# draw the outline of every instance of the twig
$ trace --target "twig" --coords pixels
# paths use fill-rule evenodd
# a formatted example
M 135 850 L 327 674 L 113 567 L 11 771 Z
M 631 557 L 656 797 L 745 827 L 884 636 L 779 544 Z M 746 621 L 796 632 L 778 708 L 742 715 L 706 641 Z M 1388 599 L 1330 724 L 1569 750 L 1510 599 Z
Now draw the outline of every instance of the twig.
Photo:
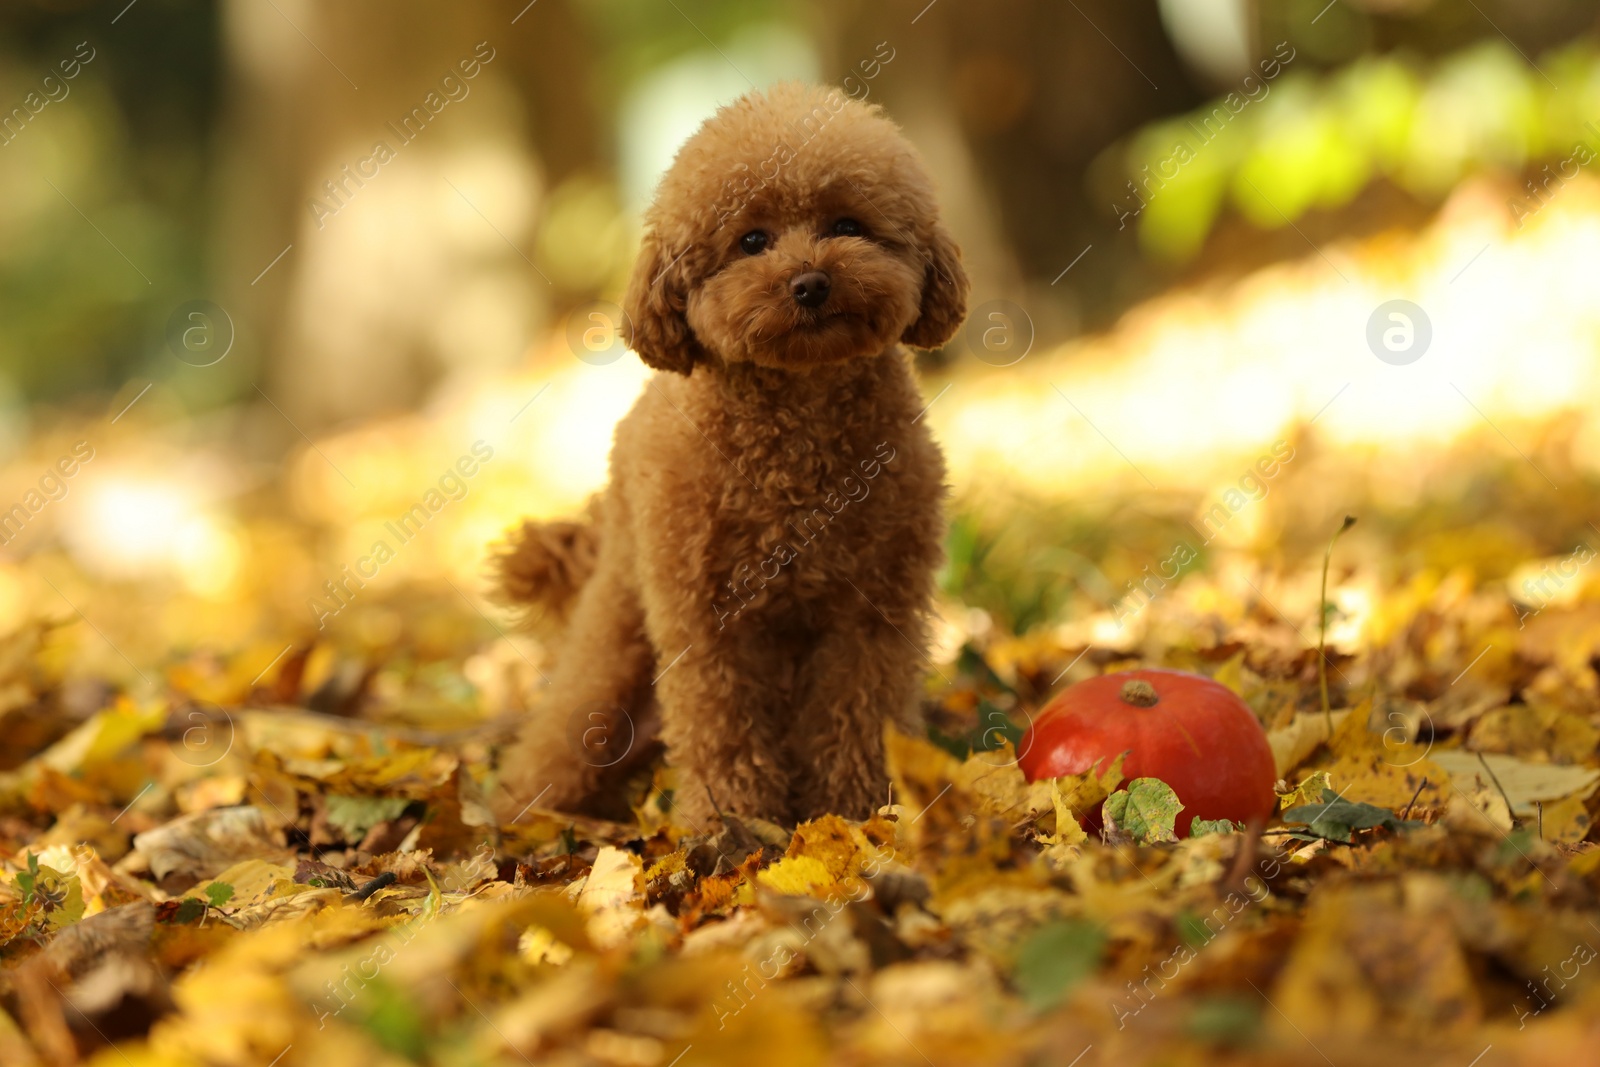
M 1243 887 L 1249 872 L 1254 865 L 1256 851 L 1266 823 L 1265 819 L 1256 818 L 1247 824 L 1241 839 L 1230 870 L 1224 876 L 1223 883 L 1224 887 Z
M 1327 681 L 1326 634 L 1329 609 L 1327 598 L 1327 582 L 1333 548 L 1340 536 L 1358 521 L 1352 516 L 1346 515 L 1342 524 L 1330 540 L 1325 556 L 1321 580 L 1321 593 L 1319 619 L 1319 656 L 1318 665 L 1321 700 L 1330 743 L 1334 732 Z
M 397 875 L 392 871 L 384 871 L 357 889 L 350 895 L 349 899 L 355 902 L 364 901 L 381 889 L 397 881 Z
M 1497 777 L 1489 766 L 1483 752 L 1477 752 L 1480 763 L 1501 796 L 1507 805 L 1508 813 L 1514 827 L 1517 821 L 1511 800 Z
M 722 810 L 710 788 L 708 783 L 703 786 L 714 811 L 720 820 L 726 824 L 726 818 Z
M 1401 816 L 1402 821 L 1408 819 L 1410 813 L 1421 792 L 1428 784 L 1428 779 L 1424 776 Z

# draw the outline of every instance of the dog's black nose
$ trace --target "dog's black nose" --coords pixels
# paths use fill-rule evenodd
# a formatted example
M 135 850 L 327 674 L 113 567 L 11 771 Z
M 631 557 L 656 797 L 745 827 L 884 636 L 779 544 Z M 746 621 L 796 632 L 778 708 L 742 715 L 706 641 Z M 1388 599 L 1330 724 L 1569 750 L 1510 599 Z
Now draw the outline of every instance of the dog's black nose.
M 808 308 L 816 308 L 822 306 L 827 300 L 831 290 L 831 280 L 825 272 L 817 270 L 810 270 L 795 276 L 790 283 L 791 292 L 797 303 Z

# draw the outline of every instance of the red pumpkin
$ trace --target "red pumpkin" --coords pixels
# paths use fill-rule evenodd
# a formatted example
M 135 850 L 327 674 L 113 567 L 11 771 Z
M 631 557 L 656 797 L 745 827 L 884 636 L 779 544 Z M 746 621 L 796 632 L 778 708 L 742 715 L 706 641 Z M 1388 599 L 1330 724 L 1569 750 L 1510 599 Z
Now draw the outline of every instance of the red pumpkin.
M 1192 819 L 1228 819 L 1245 823 L 1269 817 L 1275 809 L 1275 762 L 1264 731 L 1249 707 L 1226 686 L 1198 674 L 1164 669 L 1142 669 L 1098 676 L 1073 685 L 1056 695 L 1038 715 L 1021 742 L 1019 765 L 1029 781 L 1083 773 L 1102 760 L 1102 768 L 1127 751 L 1122 769 L 1125 781 L 1152 776 L 1170 785 L 1184 806 L 1175 824 L 1179 836 L 1187 836 Z M 1098 825 L 1098 811 L 1086 821 Z

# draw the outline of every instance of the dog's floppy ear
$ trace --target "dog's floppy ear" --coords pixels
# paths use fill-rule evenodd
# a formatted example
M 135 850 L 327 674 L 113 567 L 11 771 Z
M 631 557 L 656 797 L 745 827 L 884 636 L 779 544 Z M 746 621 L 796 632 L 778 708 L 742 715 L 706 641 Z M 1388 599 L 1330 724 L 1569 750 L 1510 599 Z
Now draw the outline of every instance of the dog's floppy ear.
M 932 349 L 942 346 L 954 335 L 964 319 L 969 285 L 967 276 L 961 264 L 959 248 L 941 226 L 935 225 L 930 239 L 925 242 L 922 250 L 926 263 L 925 275 L 918 318 L 906 329 L 901 339 L 906 344 L 915 348 Z
M 624 299 L 625 327 L 629 346 L 651 367 L 687 375 L 704 352 L 690 330 L 685 314 L 688 289 L 687 272 L 682 262 L 689 249 L 671 249 L 664 245 L 656 232 L 652 230 L 645 235 Z

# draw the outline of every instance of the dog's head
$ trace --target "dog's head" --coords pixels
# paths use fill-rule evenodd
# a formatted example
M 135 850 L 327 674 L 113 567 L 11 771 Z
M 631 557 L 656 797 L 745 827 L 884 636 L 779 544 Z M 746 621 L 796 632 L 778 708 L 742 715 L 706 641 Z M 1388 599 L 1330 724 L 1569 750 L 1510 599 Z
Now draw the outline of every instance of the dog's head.
M 795 369 L 877 355 L 899 341 L 918 348 L 938 348 L 954 334 L 964 315 L 968 284 L 956 246 L 941 224 L 930 181 L 915 150 L 882 112 L 836 90 L 790 84 L 745 96 L 714 114 L 680 150 L 646 217 L 647 230 L 625 301 L 632 348 L 651 366 L 687 374 L 711 353 L 721 360 Z

